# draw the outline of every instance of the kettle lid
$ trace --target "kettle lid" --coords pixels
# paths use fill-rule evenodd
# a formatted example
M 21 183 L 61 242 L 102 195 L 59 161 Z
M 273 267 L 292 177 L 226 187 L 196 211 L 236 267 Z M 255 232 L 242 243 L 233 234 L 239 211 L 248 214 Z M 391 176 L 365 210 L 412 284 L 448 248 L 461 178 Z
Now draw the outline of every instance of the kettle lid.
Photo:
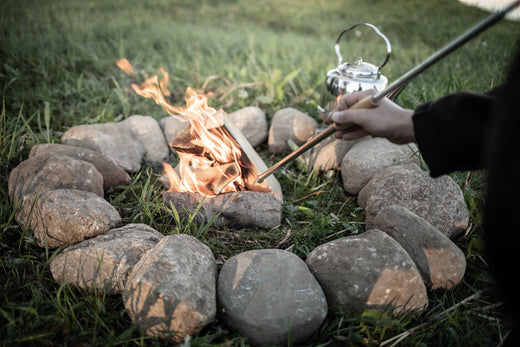
M 379 77 L 381 73 L 380 67 L 374 65 L 363 61 L 360 56 L 355 62 L 351 63 L 346 63 L 339 66 L 337 68 L 338 73 L 345 76 L 349 78 L 355 79 L 362 78 L 360 79 L 369 78 L 373 79 Z

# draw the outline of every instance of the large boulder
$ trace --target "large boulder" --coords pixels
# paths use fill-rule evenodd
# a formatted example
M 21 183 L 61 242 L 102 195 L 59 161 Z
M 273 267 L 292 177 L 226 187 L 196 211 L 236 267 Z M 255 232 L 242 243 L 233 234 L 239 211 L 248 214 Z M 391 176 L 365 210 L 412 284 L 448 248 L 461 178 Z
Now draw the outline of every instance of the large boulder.
M 147 251 L 152 248 L 162 239 L 163 235 L 154 229 L 144 224 L 129 224 L 123 227 L 111 230 L 106 233 L 67 248 L 53 258 L 50 264 L 50 269 L 54 279 L 60 283 L 71 283 L 85 289 L 98 290 L 109 293 L 122 293 L 130 273 L 134 266 Z
M 452 178 L 446 175 L 435 178 L 431 177 L 428 172 L 422 171 L 416 164 L 406 164 L 387 168 L 377 173 L 373 178 L 360 192 L 358 196 L 358 205 L 365 209 L 366 215 L 367 228 L 371 228 L 375 217 L 382 208 L 394 205 L 403 206 L 426 220 L 448 237 L 451 238 L 463 231 L 469 224 L 469 215 L 462 191 Z
M 41 144 L 33 146 L 29 154 L 29 158 L 40 155 L 52 154 L 53 153 L 67 156 L 76 159 L 85 161 L 90 163 L 96 167 L 103 177 L 103 189 L 106 191 L 120 185 L 128 185 L 130 182 L 130 177 L 126 171 L 125 171 L 112 160 L 108 158 L 96 151 L 80 147 L 61 144 Z
M 216 287 L 217 271 L 214 256 L 209 248 L 192 236 L 185 234 L 176 234 L 165 237 L 153 248 L 147 252 L 135 266 L 123 292 L 124 305 L 135 325 L 147 335 L 165 334 L 165 337 L 176 343 L 182 342 L 187 335 L 194 335 L 206 325 L 214 320 L 216 312 Z
M 417 153 L 417 149 L 415 145 L 396 145 L 384 138 L 377 138 L 367 137 L 362 140 L 354 144 L 350 150 L 346 153 L 341 162 L 341 171 L 344 189 L 349 193 L 355 195 L 367 184 L 374 175 L 386 167 L 413 162 L 420 165 L 420 160 Z
M 263 143 L 267 139 L 268 133 L 268 126 L 265 113 L 262 109 L 254 106 L 246 107 L 229 114 L 231 120 L 242 133 L 248 141 L 253 147 Z
M 108 123 L 103 123 L 83 125 L 76 126 L 69 129 L 62 135 L 61 139 L 62 143 L 69 145 L 87 148 L 99 152 L 112 160 L 126 171 L 132 173 L 137 172 L 141 167 L 141 162 L 145 153 L 145 149 L 142 143 L 135 136 L 126 123 L 122 122 L 117 123 L 112 122 Z
M 115 208 L 102 198 L 90 192 L 71 189 L 54 189 L 35 194 L 24 195 L 16 216 L 17 221 L 26 228 L 31 229 L 37 244 L 41 247 L 56 248 L 62 246 L 71 246 L 84 240 L 106 232 L 121 225 L 121 217 Z
M 415 264 L 406 251 L 393 239 L 385 233 L 374 228 L 362 234 L 339 239 L 320 245 L 309 254 L 306 261 L 312 272 L 318 280 L 326 295 L 330 308 L 347 312 L 355 312 L 370 308 L 385 311 L 394 308 L 394 313 L 399 314 L 411 310 L 421 310 L 426 308 L 428 302 L 426 288 Z
M 397 241 L 408 253 L 414 261 L 428 289 L 432 290 L 439 289 L 450 289 L 457 285 L 462 279 L 464 275 L 466 266 L 466 261 L 464 253 L 446 236 L 428 222 L 402 206 L 388 206 L 379 211 L 374 221 L 374 227 L 385 232 Z
M 242 253 L 229 259 L 224 265 L 220 273 L 218 281 L 218 299 L 220 310 L 225 321 L 236 329 L 254 345 L 285 345 L 290 341 L 294 343 L 302 342 L 319 328 L 327 313 L 327 303 L 323 291 L 303 260 L 290 252 L 275 249 L 255 250 Z
M 308 115 L 292 108 L 285 108 L 277 111 L 273 116 L 268 136 L 268 149 L 273 153 L 282 153 L 290 149 L 286 143 L 289 139 L 298 145 L 302 144 L 312 137 L 317 126 L 316 120 Z

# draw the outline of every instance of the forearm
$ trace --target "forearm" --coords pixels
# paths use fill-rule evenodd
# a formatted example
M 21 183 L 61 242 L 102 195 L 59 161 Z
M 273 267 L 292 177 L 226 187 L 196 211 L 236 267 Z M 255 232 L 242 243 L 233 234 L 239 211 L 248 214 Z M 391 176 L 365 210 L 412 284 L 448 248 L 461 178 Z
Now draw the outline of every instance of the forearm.
M 416 140 L 423 158 L 430 168 L 432 176 L 437 176 L 455 171 L 479 169 L 483 168 L 483 160 L 485 137 L 489 120 L 493 113 L 493 109 L 496 105 L 496 98 L 490 95 L 465 92 L 460 92 L 446 96 L 436 101 L 417 107 L 412 118 Z

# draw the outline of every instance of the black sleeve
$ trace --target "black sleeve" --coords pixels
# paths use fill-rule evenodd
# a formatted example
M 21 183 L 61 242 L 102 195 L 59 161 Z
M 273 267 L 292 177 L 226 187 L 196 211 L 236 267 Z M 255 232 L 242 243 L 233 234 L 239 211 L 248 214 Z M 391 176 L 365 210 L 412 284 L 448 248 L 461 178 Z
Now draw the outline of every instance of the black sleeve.
M 491 92 L 487 94 L 481 94 L 466 92 L 459 92 L 448 95 L 433 102 L 417 107 L 413 116 L 414 130 L 419 149 L 433 176 L 435 177 L 455 171 L 480 169 L 484 167 L 484 160 L 486 133 L 493 108 L 497 106 L 497 99 Z

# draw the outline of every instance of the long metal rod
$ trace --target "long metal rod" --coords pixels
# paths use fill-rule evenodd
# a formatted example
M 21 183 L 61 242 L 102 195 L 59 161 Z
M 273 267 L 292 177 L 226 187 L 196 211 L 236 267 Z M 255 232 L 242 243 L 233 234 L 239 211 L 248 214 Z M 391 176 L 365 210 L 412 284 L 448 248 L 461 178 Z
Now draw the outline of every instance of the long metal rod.
M 415 67 L 410 70 L 392 83 L 386 88 L 372 97 L 373 102 L 376 104 L 397 87 L 401 84 L 415 77 L 450 53 L 458 48 L 505 17 L 506 14 L 515 8 L 520 5 L 520 1 L 517 0 L 511 3 L 511 4 L 500 11 L 493 14 L 487 17 L 464 33 L 452 41 Z
M 415 77 L 456 49 L 493 25 L 502 19 L 509 12 L 520 5 L 520 0 L 513 2 L 502 10 L 487 17 L 464 33 L 452 41 L 415 67 L 404 74 L 384 89 L 372 96 L 364 99 L 350 108 L 368 108 L 377 106 L 383 98 L 400 87 L 404 83 Z M 332 123 L 327 129 L 307 142 L 298 149 L 287 156 L 267 170 L 257 176 L 257 182 L 261 183 L 267 177 L 284 165 L 293 160 L 313 147 L 340 129 Z

